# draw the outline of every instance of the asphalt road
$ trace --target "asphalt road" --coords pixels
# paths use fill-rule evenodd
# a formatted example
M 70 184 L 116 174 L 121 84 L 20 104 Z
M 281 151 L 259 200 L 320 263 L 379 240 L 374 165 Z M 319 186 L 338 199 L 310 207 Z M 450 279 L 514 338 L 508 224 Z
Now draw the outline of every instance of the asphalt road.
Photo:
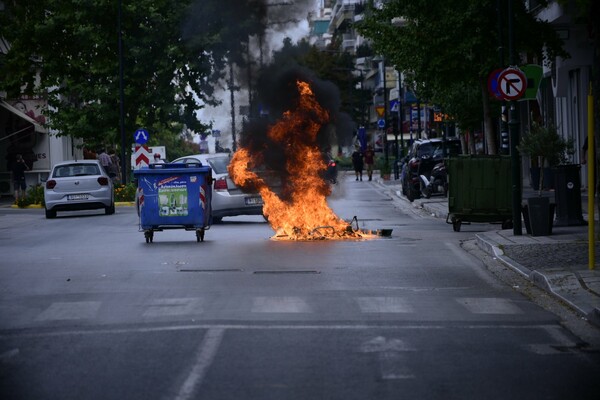
M 269 240 L 274 231 L 258 216 L 226 219 L 206 232 L 205 242 L 197 243 L 193 232 L 174 230 L 155 233 L 154 243 L 146 244 L 133 207 L 118 208 L 115 215 L 106 216 L 101 212 L 58 213 L 58 219 L 45 220 L 43 210 L 0 209 L 0 399 L 470 399 L 596 399 L 600 390 L 600 354 L 587 347 L 578 336 L 565 329 L 560 317 L 549 312 L 490 273 L 478 259 L 461 249 L 461 241 L 470 239 L 476 231 L 490 229 L 489 225 L 465 225 L 460 232 L 391 198 L 378 183 L 345 179 L 338 185 L 330 203 L 339 216 L 349 220 L 356 216 L 365 229 L 393 228 L 392 237 L 353 241 L 283 242 Z

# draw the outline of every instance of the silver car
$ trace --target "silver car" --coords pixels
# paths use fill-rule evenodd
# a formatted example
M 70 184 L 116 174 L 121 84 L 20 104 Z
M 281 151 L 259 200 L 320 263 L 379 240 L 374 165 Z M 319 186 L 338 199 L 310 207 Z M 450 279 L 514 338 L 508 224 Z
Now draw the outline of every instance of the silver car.
M 211 206 L 212 206 L 212 219 L 213 223 L 217 223 L 221 221 L 223 217 L 242 215 L 262 215 L 263 201 L 260 195 L 256 193 L 245 193 L 238 187 L 234 183 L 229 175 L 227 168 L 232 156 L 228 153 L 214 153 L 212 154 L 199 154 L 182 157 L 171 162 L 176 163 L 199 163 L 212 168 L 214 182 L 213 187 Z
M 57 163 L 53 168 L 44 188 L 45 212 L 47 218 L 55 218 L 58 211 L 87 210 L 104 208 L 107 215 L 114 214 L 115 210 L 113 182 L 98 160 L 74 160 Z

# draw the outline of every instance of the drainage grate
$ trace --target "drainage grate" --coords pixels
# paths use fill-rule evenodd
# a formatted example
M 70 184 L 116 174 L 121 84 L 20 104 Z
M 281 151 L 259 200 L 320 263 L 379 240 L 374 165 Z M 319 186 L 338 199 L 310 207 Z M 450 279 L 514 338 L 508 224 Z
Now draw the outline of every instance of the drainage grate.
M 253 272 L 255 274 L 320 274 L 320 271 L 314 270 L 258 270 Z

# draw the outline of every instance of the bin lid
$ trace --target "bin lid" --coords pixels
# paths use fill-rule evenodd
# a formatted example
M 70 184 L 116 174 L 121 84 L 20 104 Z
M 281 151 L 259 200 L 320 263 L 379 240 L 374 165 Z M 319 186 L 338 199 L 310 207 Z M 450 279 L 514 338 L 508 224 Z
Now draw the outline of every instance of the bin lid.
M 143 167 L 134 171 L 134 175 L 160 175 L 183 174 L 188 174 L 201 173 L 206 174 L 211 172 L 213 170 L 208 166 L 203 166 L 199 163 L 165 163 L 161 164 L 151 164 L 147 167 Z

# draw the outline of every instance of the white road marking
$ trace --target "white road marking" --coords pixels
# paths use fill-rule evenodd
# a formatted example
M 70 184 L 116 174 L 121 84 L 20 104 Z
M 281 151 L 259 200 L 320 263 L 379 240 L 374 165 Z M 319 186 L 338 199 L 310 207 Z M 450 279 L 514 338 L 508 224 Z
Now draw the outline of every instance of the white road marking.
M 363 313 L 412 313 L 414 310 L 411 305 L 407 304 L 405 299 L 398 297 L 357 297 L 357 301 L 360 308 Z
M 36 317 L 36 321 L 61 320 L 67 320 L 90 319 L 94 318 L 101 306 L 101 302 L 89 301 L 82 301 L 80 302 L 57 302 L 53 303 L 45 310 Z
M 524 312 L 508 299 L 498 298 L 457 298 L 456 301 L 468 309 L 471 313 L 478 314 L 521 314 Z
M 378 336 L 362 343 L 359 350 L 364 353 L 377 353 L 380 369 L 381 377 L 385 380 L 408 379 L 414 379 L 415 376 L 407 365 L 407 357 L 401 353 L 416 351 L 415 348 L 408 346 L 400 339 L 393 338 L 389 340 L 382 336 Z
M 175 400 L 184 400 L 192 398 L 196 388 L 200 386 L 208 369 L 213 361 L 222 340 L 225 330 L 222 328 L 212 328 L 207 331 L 203 340 L 197 350 L 196 357 L 196 362 L 180 389 L 178 394 L 175 398 Z
M 152 301 L 147 310 L 143 314 L 144 317 L 181 316 L 181 315 L 198 314 L 203 312 L 202 298 L 169 298 L 167 299 L 159 299 Z
M 31 338 L 51 337 L 77 335 L 121 334 L 188 331 L 192 330 L 217 329 L 248 330 L 387 330 L 483 330 L 521 330 L 554 328 L 554 325 L 533 325 L 511 324 L 471 325 L 457 326 L 439 324 L 393 325 L 361 324 L 348 324 L 318 325 L 314 324 L 302 325 L 280 325 L 276 324 L 268 325 L 234 324 L 200 324 L 173 325 L 154 327 L 122 328 L 63 330 L 59 330 L 51 332 L 17 332 L 0 334 L 0 339 Z
M 253 300 L 253 305 L 251 311 L 255 313 L 309 313 L 311 310 L 307 303 L 300 297 L 255 297 Z

